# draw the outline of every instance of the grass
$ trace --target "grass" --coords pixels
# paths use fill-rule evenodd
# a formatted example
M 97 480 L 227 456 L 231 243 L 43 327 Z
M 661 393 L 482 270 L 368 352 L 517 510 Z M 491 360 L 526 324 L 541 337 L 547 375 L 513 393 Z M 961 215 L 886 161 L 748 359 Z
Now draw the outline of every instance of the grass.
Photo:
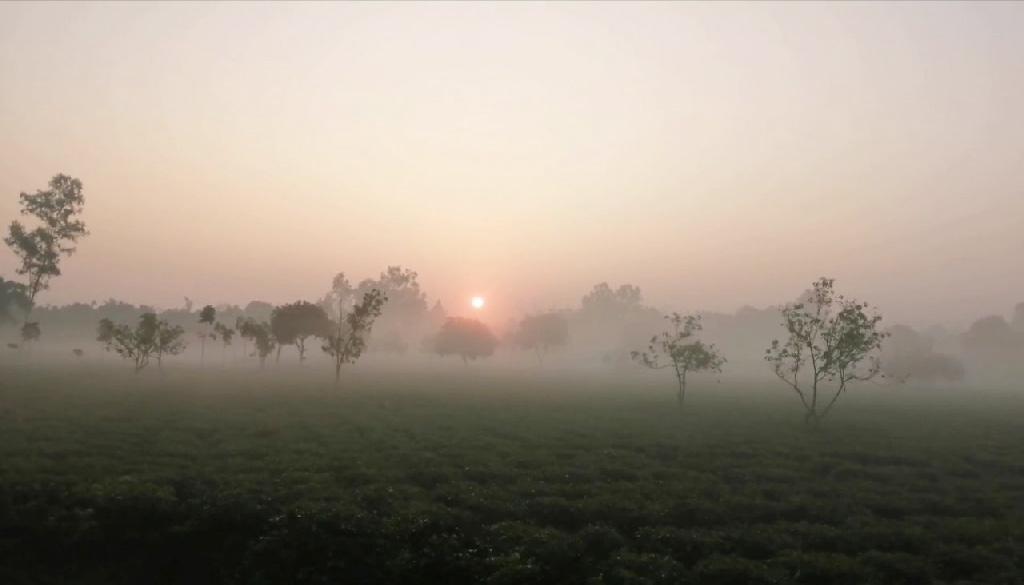
M 781 389 L 695 383 L 685 410 L 676 409 L 670 385 L 578 376 L 490 373 L 485 369 L 377 372 L 353 376 L 336 392 L 326 371 L 218 372 L 174 369 L 165 377 L 86 366 L 45 370 L 9 369 L 0 383 L 0 583 L 1024 583 L 1024 400 L 1014 395 L 867 390 L 849 395 L 819 432 L 803 428 L 798 404 Z

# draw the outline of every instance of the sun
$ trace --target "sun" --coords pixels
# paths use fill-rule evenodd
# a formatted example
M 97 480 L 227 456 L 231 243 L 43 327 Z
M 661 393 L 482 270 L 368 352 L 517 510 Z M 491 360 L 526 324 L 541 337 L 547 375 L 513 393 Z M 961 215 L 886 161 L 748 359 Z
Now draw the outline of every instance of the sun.
M 480 310 L 484 307 L 486 303 L 485 299 L 481 296 L 473 296 L 470 302 L 471 306 L 476 310 Z

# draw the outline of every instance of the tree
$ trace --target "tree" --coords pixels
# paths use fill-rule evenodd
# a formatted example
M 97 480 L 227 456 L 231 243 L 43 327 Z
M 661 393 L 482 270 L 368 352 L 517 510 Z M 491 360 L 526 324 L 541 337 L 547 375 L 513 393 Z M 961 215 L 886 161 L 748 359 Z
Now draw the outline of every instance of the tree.
M 116 327 L 113 321 L 108 318 L 102 318 L 99 322 L 97 328 L 97 334 L 96 341 L 102 343 L 107 351 L 111 350 L 111 345 Z
M 166 321 L 160 320 L 157 324 L 157 333 L 153 353 L 156 358 L 158 367 L 162 371 L 162 360 L 165 355 L 177 355 L 183 352 L 187 345 L 184 339 L 185 329 L 179 325 L 173 326 L 169 325 Z
M 887 330 L 889 338 L 881 355 L 882 374 L 887 378 L 901 382 L 911 379 L 917 379 L 927 382 L 938 380 L 953 382 L 962 380 L 965 373 L 964 365 L 955 357 L 934 351 L 934 345 L 931 339 L 908 326 L 896 325 Z
M 158 344 L 159 330 L 159 322 L 155 313 L 145 313 L 140 316 L 138 324 L 134 329 L 124 324 L 114 325 L 108 346 L 125 359 L 131 359 L 134 365 L 134 371 L 137 373 L 147 366 Z
M 200 339 L 201 345 L 201 365 L 205 360 L 205 344 L 206 338 L 212 336 L 210 329 L 214 323 L 216 318 L 216 309 L 211 305 L 206 305 L 200 310 L 198 322 L 201 328 L 197 335 Z
M 226 351 L 228 346 L 230 346 L 236 331 L 232 328 L 218 322 L 214 326 L 214 338 L 219 337 L 223 345 L 223 349 Z
M 783 325 L 790 337 L 783 342 L 774 339 L 763 357 L 771 364 L 776 375 L 794 390 L 805 409 L 805 422 L 817 424 L 825 418 L 851 383 L 871 380 L 880 373 L 879 353 L 886 334 L 878 328 L 882 317 L 866 304 L 834 294 L 834 279 L 822 277 L 814 283 L 801 301 L 788 304 L 781 309 Z M 819 403 L 819 396 L 824 400 L 830 391 L 831 397 L 822 409 Z
M 330 320 L 323 308 L 315 304 L 304 301 L 297 302 L 276 307 L 271 315 L 270 327 L 278 346 L 278 357 L 280 350 L 280 345 L 289 345 L 294 344 L 298 350 L 300 363 L 305 360 L 305 342 L 310 337 L 326 337 L 330 335 L 331 327 Z
M 677 379 L 678 387 L 677 399 L 680 407 L 684 404 L 688 373 L 709 371 L 720 372 L 726 361 L 718 352 L 713 344 L 706 344 L 694 338 L 703 328 L 700 315 L 681 316 L 678 312 L 666 317 L 671 325 L 671 329 L 651 338 L 647 351 L 643 352 L 631 351 L 631 357 L 640 364 L 652 369 L 672 368 Z
M 334 332 L 325 337 L 325 342 L 321 349 L 334 358 L 335 368 L 335 385 L 339 383 L 342 364 L 353 363 L 360 357 L 366 346 L 366 342 L 374 321 L 381 313 L 384 305 L 387 301 L 387 297 L 378 289 L 373 289 L 363 294 L 363 300 L 358 304 L 334 325 Z M 344 307 L 339 305 L 339 315 L 344 315 Z
M 264 367 L 266 358 L 275 350 L 276 343 L 269 324 L 265 322 L 257 324 L 253 322 L 250 331 L 254 344 L 261 368 Z
M 20 214 L 33 217 L 41 224 L 31 230 L 15 219 L 10 225 L 7 236 L 4 240 L 20 261 L 17 273 L 28 278 L 23 291 L 28 301 L 25 317 L 26 322 L 39 292 L 48 288 L 51 279 L 61 274 L 60 260 L 73 254 L 76 249 L 75 245 L 80 238 L 88 235 L 84 222 L 79 219 L 84 205 L 81 181 L 67 175 L 59 174 L 51 178 L 47 191 L 37 190 L 36 194 L 20 193 Z
M 258 327 L 258 323 L 253 319 L 249 317 L 237 317 L 235 327 L 242 341 L 243 346 L 242 349 L 243 356 L 247 355 L 247 340 L 253 340 L 256 334 L 256 328 Z
M 0 277 L 0 327 L 6 325 L 15 323 L 21 315 L 25 314 L 29 311 L 31 304 L 27 294 L 25 285 L 13 281 L 9 281 Z
M 433 351 L 441 356 L 452 355 L 457 355 L 465 362 L 492 355 L 498 343 L 497 339 L 485 324 L 475 319 L 458 317 L 449 317 L 433 340 L 432 347 Z
M 426 295 L 421 289 L 416 272 L 399 266 L 389 266 L 375 279 L 366 279 L 359 283 L 354 292 L 354 299 L 363 298 L 365 294 L 375 289 L 380 291 L 388 300 L 380 317 L 375 323 L 373 339 L 372 343 L 375 349 L 398 352 L 406 352 L 411 338 L 421 338 L 427 333 L 430 319 Z
M 38 322 L 25 322 L 21 329 L 21 333 L 22 347 L 30 347 L 30 344 L 38 341 L 41 336 L 41 329 Z
M 340 319 L 343 315 L 345 310 L 352 301 L 354 294 L 354 289 L 343 272 L 338 272 L 332 280 L 331 288 L 320 302 L 321 306 L 331 319 Z
M 550 349 L 556 347 L 563 347 L 568 344 L 569 336 L 569 329 L 568 322 L 562 314 L 554 312 L 535 315 L 528 315 L 522 319 L 515 335 L 514 340 L 522 349 L 534 351 L 539 362 L 542 363 L 545 356 Z
M 1024 343 L 1024 337 L 1020 334 L 1001 316 L 989 316 L 976 320 L 961 337 L 963 346 L 970 351 L 1015 353 Z

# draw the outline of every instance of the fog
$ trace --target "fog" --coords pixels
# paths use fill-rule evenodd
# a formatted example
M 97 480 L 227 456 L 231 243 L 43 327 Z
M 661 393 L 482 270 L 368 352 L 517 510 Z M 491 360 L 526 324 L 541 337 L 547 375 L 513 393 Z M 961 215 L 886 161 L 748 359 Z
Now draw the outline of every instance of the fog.
M 1019 65 L 1024 8 L 1015 3 L 710 5 L 676 4 L 313 5 L 57 4 L 4 3 L 0 8 L 0 160 L 0 219 L 17 216 L 17 193 L 41 188 L 56 171 L 82 179 L 89 199 L 84 218 L 94 229 L 42 302 L 58 304 L 115 298 L 162 307 L 176 307 L 186 295 L 203 304 L 243 304 L 256 297 L 275 304 L 313 298 L 339 269 L 366 278 L 390 264 L 414 267 L 434 299 L 453 309 L 479 293 L 488 297 L 494 325 L 528 312 L 572 308 L 591 285 L 606 280 L 640 285 L 647 303 L 661 310 L 734 312 L 742 306 L 782 305 L 821 274 L 835 276 L 850 293 L 880 306 L 896 322 L 966 326 L 980 314 L 1005 314 L 1021 297 L 1021 154 L 1024 150 L 1024 72 Z M 17 264 L 0 253 L 0 274 L 10 278 Z
M 1024 570 L 1024 270 L 1024 3 L 397 2 L 65 3 L 2 2 L 0 17 L 0 583 L 249 585 L 259 583 L 412 585 L 640 585 L 1020 583 Z

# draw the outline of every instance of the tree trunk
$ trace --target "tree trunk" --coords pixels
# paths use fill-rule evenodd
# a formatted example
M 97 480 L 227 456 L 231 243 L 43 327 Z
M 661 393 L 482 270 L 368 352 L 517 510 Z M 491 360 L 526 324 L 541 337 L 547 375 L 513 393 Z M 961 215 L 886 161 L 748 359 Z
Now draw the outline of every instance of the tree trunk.
M 686 388 L 686 371 L 677 371 L 678 390 L 677 397 L 678 406 L 681 408 L 684 405 Z

